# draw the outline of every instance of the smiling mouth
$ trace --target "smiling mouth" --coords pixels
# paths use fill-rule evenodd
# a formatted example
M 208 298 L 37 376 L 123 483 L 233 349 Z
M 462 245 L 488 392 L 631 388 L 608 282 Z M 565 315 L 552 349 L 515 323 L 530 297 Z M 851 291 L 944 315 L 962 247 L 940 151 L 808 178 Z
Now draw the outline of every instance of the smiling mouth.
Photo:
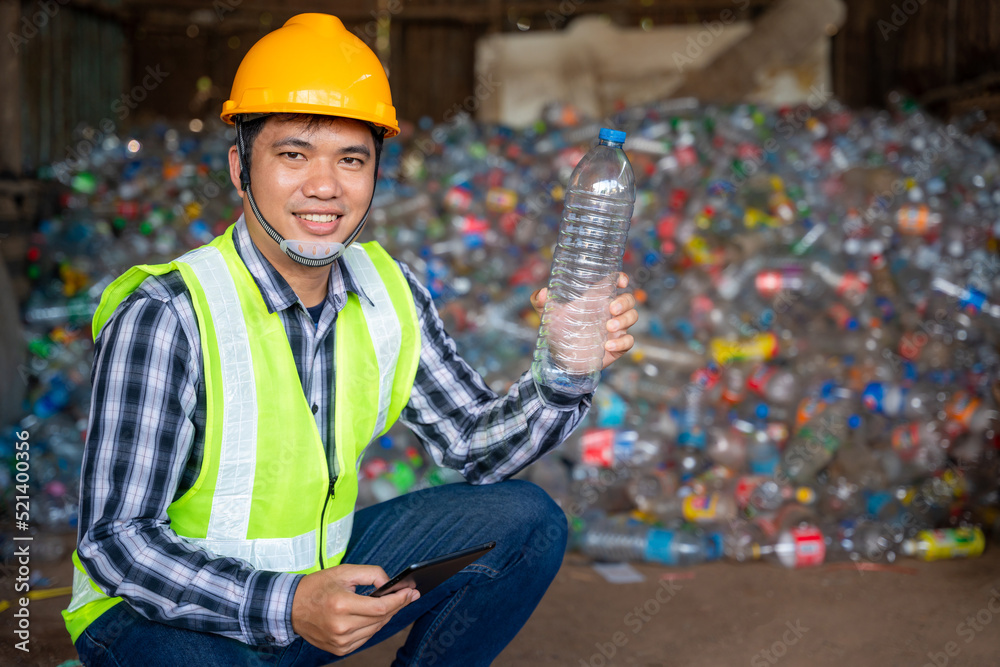
M 342 215 L 332 214 L 294 214 L 300 219 L 308 222 L 321 224 L 334 222 L 343 217 Z

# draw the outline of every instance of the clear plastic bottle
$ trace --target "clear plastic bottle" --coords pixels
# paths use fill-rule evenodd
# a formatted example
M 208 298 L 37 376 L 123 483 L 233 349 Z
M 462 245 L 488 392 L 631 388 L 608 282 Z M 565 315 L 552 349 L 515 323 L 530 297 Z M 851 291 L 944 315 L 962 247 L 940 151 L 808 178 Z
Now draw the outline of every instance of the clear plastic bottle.
M 755 475 L 773 475 L 780 465 L 781 459 L 781 453 L 776 443 L 768 431 L 767 422 L 769 414 L 768 406 L 764 404 L 758 404 L 755 410 L 756 422 L 749 434 L 746 457 L 749 465 L 750 472 Z
M 704 355 L 697 352 L 690 347 L 682 343 L 670 343 L 648 339 L 641 339 L 636 341 L 630 353 L 631 357 L 638 363 L 647 362 L 665 366 L 677 370 L 694 370 L 705 365 L 706 360 Z
M 800 484 L 809 484 L 814 480 L 816 475 L 832 461 L 837 451 L 849 434 L 848 420 L 853 413 L 849 400 L 840 398 L 827 408 L 811 419 L 801 428 L 783 452 L 782 467 L 789 478 L 794 482 Z
M 900 547 L 898 531 L 879 522 L 868 520 L 852 521 L 854 520 L 841 521 L 838 525 L 828 529 L 827 561 L 845 561 L 878 563 L 882 562 L 893 563 L 896 559 Z
M 813 261 L 809 267 L 813 274 L 818 277 L 823 284 L 850 303 L 856 305 L 862 301 L 866 293 L 871 280 L 871 276 L 863 272 L 859 273 L 848 271 L 840 271 L 821 261 Z
M 771 403 L 778 405 L 789 405 L 799 400 L 802 394 L 801 381 L 798 375 L 791 370 L 770 365 L 762 364 L 755 368 L 747 381 L 747 387 Z
M 546 302 L 532 366 L 533 377 L 542 395 L 555 391 L 566 394 L 580 395 L 592 392 L 599 382 L 607 336 L 606 321 L 610 319 L 609 302 L 614 297 L 635 198 L 635 187 L 632 167 L 622 148 L 625 138 L 624 132 L 604 128 L 599 132 L 600 143 L 583 157 L 572 173 L 566 195 L 562 222 L 554 254 Z
M 717 534 L 705 534 L 684 530 L 669 530 L 654 528 L 640 524 L 618 524 L 608 521 L 599 523 L 588 529 L 582 541 L 582 551 L 593 558 L 603 560 L 633 562 L 640 561 L 653 562 L 674 566 L 688 566 L 718 559 L 722 553 L 722 540 Z
M 837 452 L 835 463 L 838 472 L 852 482 L 860 485 L 865 488 L 883 488 L 887 482 L 885 474 L 877 458 L 871 450 L 868 440 L 868 431 L 869 423 L 873 418 L 865 419 L 865 415 L 853 414 L 848 419 L 848 426 L 851 436 Z
M 945 411 L 948 417 L 959 425 L 963 433 L 968 432 L 976 435 L 980 435 L 987 431 L 998 414 L 988 402 L 969 392 L 963 390 L 954 393 L 945 406 Z
M 737 521 L 733 521 L 723 535 L 724 555 L 728 558 L 741 563 L 760 559 L 762 555 L 762 547 L 766 542 L 767 538 L 763 530 L 754 523 Z
M 736 518 L 738 510 L 735 500 L 731 493 L 717 492 L 706 492 L 704 493 L 692 493 L 684 496 L 660 497 L 650 504 L 648 512 L 661 521 L 668 524 L 682 520 L 697 524 L 706 524 L 725 523 Z
M 731 470 L 742 470 L 746 464 L 747 456 L 747 439 L 745 434 L 731 425 L 717 424 L 708 429 L 706 453 L 713 462 L 724 466 Z
M 825 561 L 826 549 L 825 539 L 820 529 L 812 525 L 804 524 L 782 531 L 773 544 L 761 547 L 761 553 L 764 558 L 788 568 L 801 568 L 821 565 Z
M 951 442 L 942 423 L 934 420 L 929 421 L 917 420 L 901 424 L 893 428 L 889 435 L 890 444 L 903 463 L 911 466 L 924 475 L 932 474 L 944 466 L 947 462 L 946 452 Z
M 971 286 L 964 287 L 940 277 L 936 277 L 931 282 L 931 289 L 942 293 L 958 301 L 959 306 L 968 313 L 975 314 L 983 313 L 1000 320 L 1000 305 L 990 302 L 984 293 Z
M 729 405 L 738 405 L 746 398 L 747 382 L 747 370 L 743 364 L 735 363 L 724 369 L 723 378 L 723 386 L 721 395 L 721 399 Z
M 629 498 L 640 511 L 650 514 L 655 514 L 659 504 L 674 498 L 680 485 L 677 473 L 663 465 L 659 465 L 651 468 L 645 468 L 630 476 L 627 486 Z
M 868 384 L 865 388 L 862 397 L 862 403 L 870 412 L 885 415 L 889 417 L 899 417 L 911 419 L 924 418 L 933 418 L 941 408 L 945 393 L 926 387 L 906 387 L 896 383 L 874 382 Z
M 749 515 L 775 511 L 782 507 L 788 500 L 792 499 L 804 506 L 813 504 L 816 500 L 816 493 L 809 487 L 796 487 L 789 485 L 784 485 L 773 479 L 762 475 L 744 475 L 738 479 L 735 488 L 735 495 L 739 508 Z

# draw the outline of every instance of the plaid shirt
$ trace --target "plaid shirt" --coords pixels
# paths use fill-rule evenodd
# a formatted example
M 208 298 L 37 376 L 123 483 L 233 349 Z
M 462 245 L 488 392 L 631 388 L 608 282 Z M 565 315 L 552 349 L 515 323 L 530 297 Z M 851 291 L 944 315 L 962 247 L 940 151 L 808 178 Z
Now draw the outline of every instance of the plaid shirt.
M 192 630 L 216 633 L 248 643 L 285 645 L 296 638 L 291 625 L 292 600 L 300 575 L 257 570 L 238 558 L 218 558 L 184 541 L 171 530 L 166 508 L 194 484 L 204 448 L 206 399 L 198 325 L 187 289 L 178 272 L 147 278 L 110 318 L 96 343 L 91 413 L 82 473 L 78 553 L 87 574 L 110 596 L 120 596 L 149 619 Z M 471 484 L 492 483 L 510 477 L 562 441 L 587 413 L 591 398 L 544 403 L 527 372 L 499 398 L 457 354 L 454 342 L 446 333 L 429 294 L 405 265 L 400 264 L 412 291 L 421 330 L 420 361 L 410 399 L 400 418 L 421 440 L 437 464 L 459 470 Z M 334 323 L 350 291 L 367 300 L 342 260 L 332 265 L 325 304 L 319 322 L 315 324 L 294 291 L 254 246 L 242 216 L 236 226 L 235 247 L 255 280 L 270 312 L 278 312 L 284 325 L 305 395 L 313 408 L 329 457 L 331 453 L 330 397 Z

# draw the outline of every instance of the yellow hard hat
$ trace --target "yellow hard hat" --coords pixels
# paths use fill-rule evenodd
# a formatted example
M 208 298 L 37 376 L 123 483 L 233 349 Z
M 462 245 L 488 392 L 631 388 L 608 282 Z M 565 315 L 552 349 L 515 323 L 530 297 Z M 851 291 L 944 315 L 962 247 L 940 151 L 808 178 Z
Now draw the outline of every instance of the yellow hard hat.
M 399 131 L 387 76 L 378 58 L 362 40 L 348 31 L 336 16 L 318 13 L 307 13 L 293 16 L 280 28 L 266 35 L 253 46 L 242 60 L 233 83 L 231 98 L 224 103 L 221 120 L 234 125 L 233 116 L 240 114 L 302 113 L 354 118 L 386 129 L 385 138 L 395 136 Z

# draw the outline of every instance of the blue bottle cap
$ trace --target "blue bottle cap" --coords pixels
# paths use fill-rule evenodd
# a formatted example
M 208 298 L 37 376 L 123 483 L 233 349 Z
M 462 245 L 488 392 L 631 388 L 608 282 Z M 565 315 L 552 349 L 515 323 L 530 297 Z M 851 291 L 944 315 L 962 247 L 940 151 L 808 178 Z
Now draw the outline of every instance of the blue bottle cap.
M 627 134 L 624 131 L 616 130 L 609 128 L 602 128 L 599 133 L 599 139 L 603 141 L 608 141 L 618 143 L 624 143 Z
M 836 399 L 835 393 L 837 386 L 835 382 L 831 380 L 824 382 L 820 389 L 820 396 L 825 401 L 831 401 Z
M 705 551 L 706 561 L 712 561 L 719 560 L 724 554 L 724 545 L 722 535 L 716 531 L 705 536 Z

